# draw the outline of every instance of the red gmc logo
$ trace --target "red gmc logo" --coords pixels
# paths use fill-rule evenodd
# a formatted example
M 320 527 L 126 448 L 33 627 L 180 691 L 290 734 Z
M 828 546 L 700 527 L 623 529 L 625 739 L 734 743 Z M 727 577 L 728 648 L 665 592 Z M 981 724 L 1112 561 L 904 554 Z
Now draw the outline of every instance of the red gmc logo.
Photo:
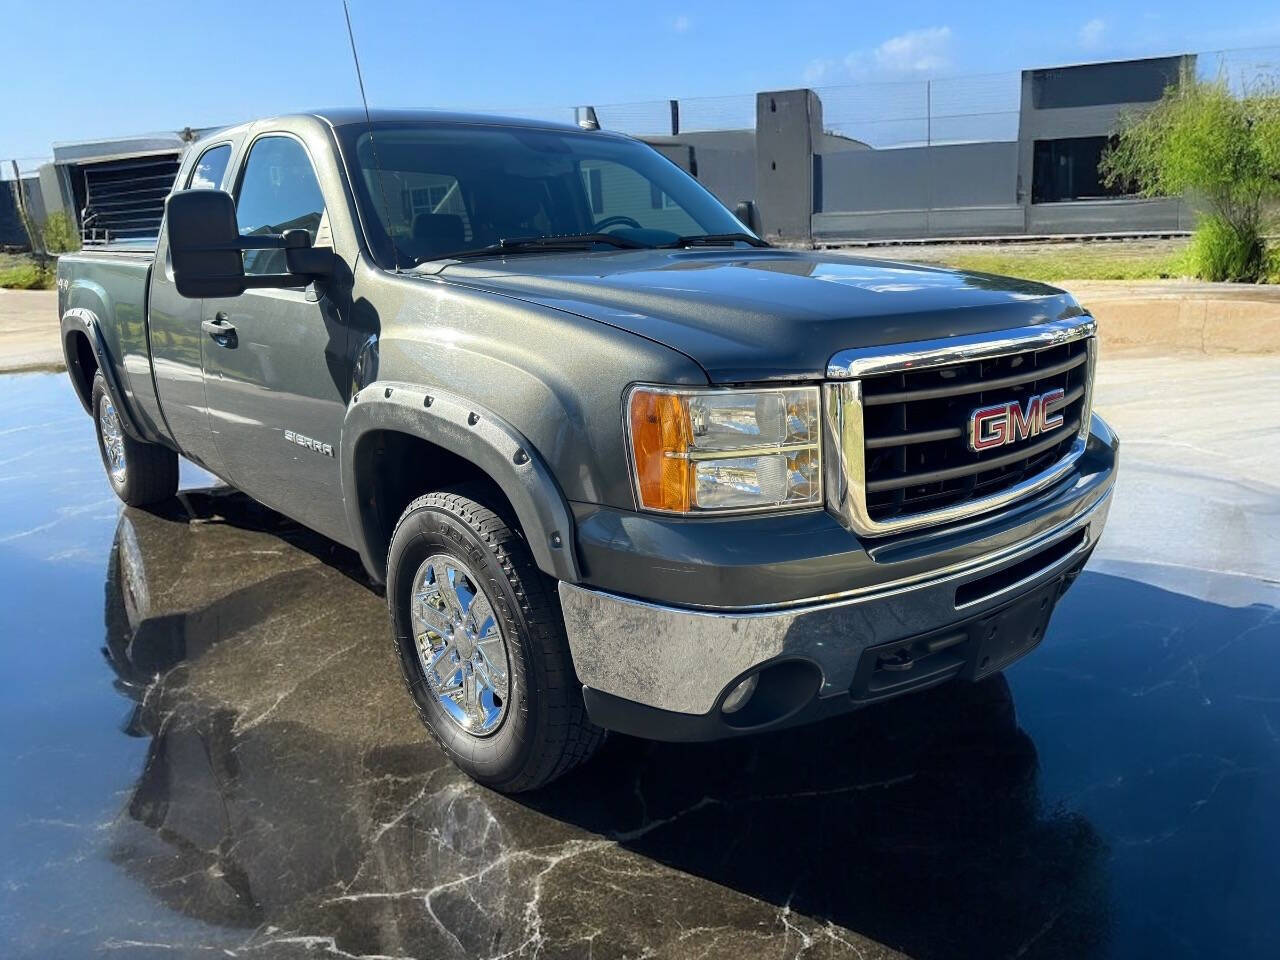
M 969 447 L 977 453 L 1029 438 L 1062 426 L 1065 417 L 1059 412 L 1050 414 L 1050 409 L 1063 401 L 1065 391 L 1059 388 L 1028 398 L 1025 408 L 1015 401 L 979 408 L 971 412 L 969 420 Z

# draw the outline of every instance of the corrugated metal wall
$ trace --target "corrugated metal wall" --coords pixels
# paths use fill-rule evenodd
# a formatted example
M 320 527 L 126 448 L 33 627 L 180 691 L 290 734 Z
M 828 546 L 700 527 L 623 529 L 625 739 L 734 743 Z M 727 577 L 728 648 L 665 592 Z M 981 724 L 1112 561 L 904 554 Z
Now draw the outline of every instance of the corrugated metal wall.
M 14 191 L 15 181 L 0 181 L 0 246 L 26 248 L 28 244 L 28 238 L 20 217 Z
M 174 153 L 82 164 L 77 169 L 77 198 L 82 204 L 81 224 L 84 242 L 94 243 L 155 237 L 158 233 L 165 200 L 172 187 L 179 166 L 180 154 Z

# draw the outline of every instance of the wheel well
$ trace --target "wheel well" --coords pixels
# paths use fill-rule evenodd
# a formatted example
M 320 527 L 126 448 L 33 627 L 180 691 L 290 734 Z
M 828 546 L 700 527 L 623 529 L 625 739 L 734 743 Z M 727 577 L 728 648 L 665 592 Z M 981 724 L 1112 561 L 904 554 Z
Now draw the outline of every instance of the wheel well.
M 69 372 L 75 389 L 84 407 L 88 410 L 91 404 L 93 379 L 98 369 L 98 363 L 87 336 L 82 331 L 73 331 L 68 336 L 66 353 L 69 361 Z
M 475 497 L 504 518 L 514 530 L 523 535 L 510 502 L 498 484 L 474 463 L 446 449 L 414 435 L 392 430 L 375 430 L 361 437 L 354 452 L 356 489 L 364 533 L 373 566 L 379 579 L 385 578 L 387 552 L 396 523 L 409 503 L 424 493 L 465 484 L 473 486 L 479 493 Z

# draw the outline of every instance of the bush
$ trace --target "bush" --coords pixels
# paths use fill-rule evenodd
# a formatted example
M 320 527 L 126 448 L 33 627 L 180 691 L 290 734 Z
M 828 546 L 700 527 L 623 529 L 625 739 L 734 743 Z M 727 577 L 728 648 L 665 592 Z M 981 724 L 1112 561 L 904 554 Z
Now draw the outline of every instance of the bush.
M 46 270 L 37 264 L 27 262 L 0 272 L 0 288 L 6 288 L 24 290 L 50 289 L 55 279 L 52 271 Z
M 64 212 L 58 212 L 49 216 L 42 226 L 41 231 L 46 251 L 51 254 L 56 254 L 80 250 L 80 240 L 74 224 L 69 215 Z
M 1237 95 L 1222 81 L 1204 82 L 1185 74 L 1177 85 L 1166 89 L 1163 99 L 1147 112 L 1126 116 L 1114 147 L 1103 156 L 1101 171 L 1108 185 L 1136 187 L 1143 196 L 1193 195 L 1207 204 L 1210 214 L 1198 228 L 1187 260 L 1192 272 L 1206 280 L 1264 280 L 1271 262 L 1263 239 L 1268 203 L 1280 196 L 1280 94 L 1274 86 L 1263 85 Z
M 1188 273 L 1204 280 L 1219 281 L 1253 282 L 1266 278 L 1270 258 L 1265 243 L 1255 232 L 1242 231 L 1222 217 L 1210 216 L 1203 219 L 1197 227 L 1186 253 L 1186 268 Z

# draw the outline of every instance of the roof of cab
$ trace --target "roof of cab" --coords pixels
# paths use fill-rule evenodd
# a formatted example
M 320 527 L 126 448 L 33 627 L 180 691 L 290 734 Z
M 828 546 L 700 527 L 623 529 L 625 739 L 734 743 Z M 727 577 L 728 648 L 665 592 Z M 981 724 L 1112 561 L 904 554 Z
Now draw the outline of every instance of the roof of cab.
M 369 119 L 375 123 L 388 122 L 426 122 L 491 125 L 557 129 L 567 131 L 583 132 L 581 128 L 571 123 L 563 123 L 547 120 L 511 117 L 491 114 L 428 110 L 400 110 L 380 109 L 370 110 L 368 118 L 362 108 L 338 108 L 310 111 L 310 115 L 318 117 L 337 127 L 351 125 L 365 125 Z
M 565 132 L 598 134 L 604 136 L 625 136 L 612 131 L 587 131 L 575 124 L 536 119 L 511 117 L 491 114 L 427 110 L 376 109 L 369 111 L 368 118 L 363 108 L 357 107 L 322 109 L 255 119 L 227 127 L 212 129 L 202 134 L 199 142 L 206 142 L 216 137 L 235 136 L 256 125 L 291 120 L 318 120 L 335 128 L 355 126 L 365 127 L 370 120 L 375 123 L 400 123 L 411 122 L 478 125 L 552 130 Z

